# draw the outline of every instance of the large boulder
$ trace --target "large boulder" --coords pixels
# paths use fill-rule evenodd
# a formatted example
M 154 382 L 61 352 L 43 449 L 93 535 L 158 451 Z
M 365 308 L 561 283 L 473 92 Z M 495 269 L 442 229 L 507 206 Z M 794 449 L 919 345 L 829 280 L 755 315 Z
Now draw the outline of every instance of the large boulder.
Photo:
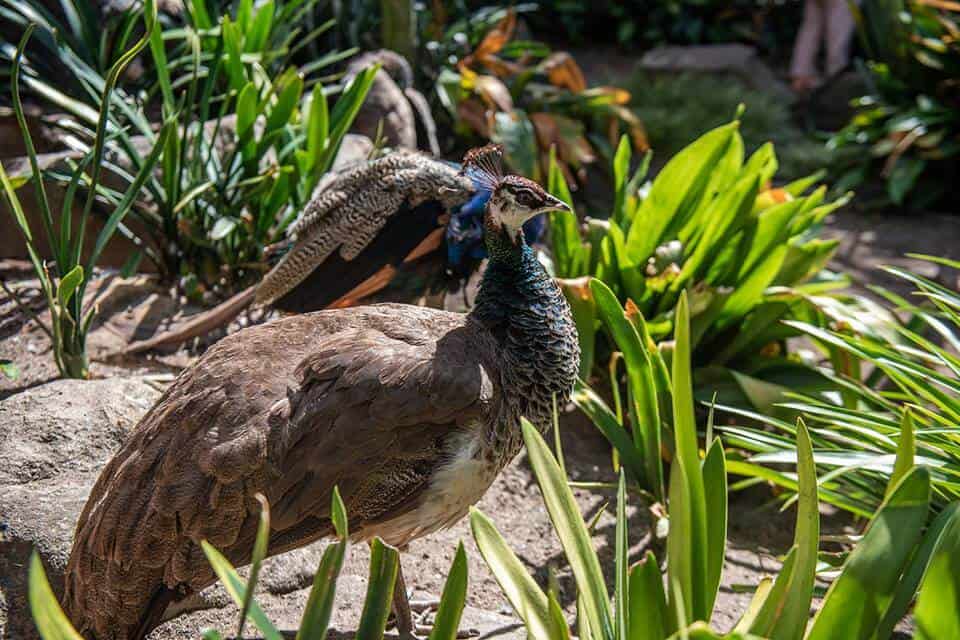
M 26 568 L 33 548 L 40 554 L 55 591 L 60 592 L 75 523 L 98 473 L 135 424 L 160 395 L 160 389 L 147 380 L 135 378 L 113 378 L 93 381 L 61 380 L 26 390 L 0 402 L 0 638 L 28 638 L 34 635 L 26 600 Z

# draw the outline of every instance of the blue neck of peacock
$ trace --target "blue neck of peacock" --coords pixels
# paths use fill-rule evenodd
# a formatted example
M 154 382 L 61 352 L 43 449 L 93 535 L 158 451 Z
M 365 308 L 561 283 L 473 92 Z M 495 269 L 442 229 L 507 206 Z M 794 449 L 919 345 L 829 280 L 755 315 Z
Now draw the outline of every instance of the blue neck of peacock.
M 505 404 L 503 413 L 492 427 L 501 432 L 493 434 L 509 452 L 510 456 L 519 449 L 519 417 L 525 417 L 543 431 L 550 425 L 554 393 L 561 408 L 568 400 L 578 375 L 579 357 L 579 342 L 569 306 L 559 287 L 546 272 L 520 234 L 513 240 L 501 230 L 494 231 L 488 227 L 486 241 L 490 258 L 471 315 L 494 336 L 500 348 L 501 382 Z

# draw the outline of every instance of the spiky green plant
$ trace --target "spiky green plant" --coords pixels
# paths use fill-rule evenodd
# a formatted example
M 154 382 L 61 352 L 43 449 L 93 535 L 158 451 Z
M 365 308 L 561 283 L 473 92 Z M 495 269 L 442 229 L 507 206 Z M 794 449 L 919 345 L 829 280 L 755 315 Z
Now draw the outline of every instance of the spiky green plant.
M 336 538 L 323 552 L 295 640 L 323 640 L 327 635 L 336 593 L 336 584 L 347 552 L 349 536 L 347 512 L 336 487 L 332 495 L 331 516 Z M 265 498 L 258 494 L 262 509 L 252 556 L 249 578 L 245 582 L 227 559 L 205 540 L 200 545 L 219 579 L 240 610 L 236 638 L 242 638 L 245 624 L 249 619 L 265 640 L 283 640 L 284 636 L 270 620 L 253 597 L 261 564 L 266 555 L 270 530 L 270 511 Z M 375 538 L 371 544 L 370 576 L 356 637 L 361 640 L 375 640 L 383 637 L 389 614 L 399 560 L 399 551 Z M 42 640 L 81 640 L 57 602 L 47 579 L 39 556 L 34 552 L 30 562 L 28 591 L 30 608 Z M 429 640 L 455 640 L 465 600 L 468 568 L 464 549 L 460 543 L 448 576 Z M 220 640 L 223 636 L 219 629 L 204 632 L 204 640 Z
M 817 464 L 826 470 L 821 487 L 821 499 L 861 515 L 870 514 L 883 499 L 889 477 L 896 472 L 895 459 L 899 449 L 915 450 L 919 461 L 930 468 L 934 492 L 932 504 L 937 511 L 960 497 L 960 292 L 900 267 L 889 267 L 885 270 L 916 287 L 916 302 L 877 288 L 895 311 L 906 318 L 901 323 L 891 312 L 883 316 L 885 331 L 874 331 L 864 317 L 824 328 L 806 323 L 793 323 L 793 327 L 807 334 L 837 366 L 823 371 L 835 381 L 842 393 L 823 395 L 792 393 L 778 407 L 781 412 L 801 413 L 810 424 Z M 744 423 L 724 427 L 726 441 L 753 454 L 738 464 L 739 472 L 783 484 L 781 475 L 765 466 L 793 460 L 793 426 L 785 420 L 762 416 L 739 408 L 724 407 Z M 933 257 L 913 256 L 953 268 L 960 267 L 958 262 Z M 773 430 L 755 426 L 759 420 Z
M 655 640 L 693 638 L 766 638 L 778 640 L 868 639 L 888 637 L 920 589 L 916 616 L 919 638 L 951 637 L 960 632 L 960 609 L 957 604 L 960 574 L 952 571 L 960 538 L 960 502 L 953 503 L 927 528 L 926 523 L 931 491 L 929 470 L 913 466 L 912 450 L 898 455 L 899 473 L 889 480 L 888 495 L 843 564 L 812 621 L 808 622 L 818 565 L 819 516 L 814 455 L 809 432 L 801 421 L 796 428 L 798 460 L 795 484 L 799 493 L 794 541 L 776 578 L 761 581 L 747 610 L 730 634 L 720 634 L 709 627 L 723 566 L 727 529 L 726 455 L 708 420 L 708 449 L 704 458 L 699 455 L 690 374 L 690 323 L 686 301 L 682 295 L 677 309 L 672 402 L 675 458 L 671 467 L 668 508 L 669 520 L 664 577 L 652 551 L 631 568 L 627 554 L 629 533 L 626 520 L 627 474 L 622 470 L 617 487 L 616 531 L 613 606 L 590 535 L 562 469 L 537 430 L 524 420 L 523 435 L 534 474 L 578 588 L 578 636 L 592 640 Z M 542 591 L 489 519 L 476 509 L 471 512 L 471 527 L 480 551 L 532 638 L 570 639 L 570 628 L 554 593 Z
M 631 174 L 631 146 L 623 139 L 612 163 L 616 196 L 608 220 L 589 220 L 581 227 L 574 212 L 551 213 L 550 231 L 554 273 L 568 284 L 568 298 L 580 313 L 577 318 L 582 354 L 595 354 L 598 371 L 605 375 L 608 354 L 626 348 L 611 336 L 610 311 L 599 307 L 587 313 L 595 287 L 570 287 L 591 275 L 641 324 L 648 339 L 661 342 L 672 333 L 676 303 L 682 290 L 689 291 L 692 322 L 691 343 L 698 395 L 705 400 L 716 390 L 723 402 L 748 405 L 758 400 L 755 390 L 766 385 L 824 387 L 825 380 L 787 352 L 787 339 L 801 332 L 781 324 L 783 319 L 808 318 L 819 313 L 816 294 L 843 286 L 846 281 L 824 270 L 838 243 L 816 237 L 824 218 L 848 201 L 846 197 L 829 202 L 824 185 L 812 190 L 820 176 L 814 175 L 779 188 L 770 187 L 778 166 L 773 146 L 767 143 L 746 158 L 737 120 L 709 131 L 671 159 L 648 187 L 643 187 L 649 156 Z M 555 163 L 551 166 L 549 188 L 572 204 L 564 177 Z M 591 361 L 580 367 L 585 378 L 591 373 Z
M 102 182 L 108 138 L 113 136 L 109 125 L 113 105 L 110 99 L 115 83 L 125 67 L 147 46 L 148 36 L 144 35 L 112 65 L 103 84 L 102 105 L 92 132 L 92 145 L 79 163 L 72 163 L 70 173 L 61 176 L 67 184 L 59 216 L 54 215 L 48 195 L 47 178 L 40 172 L 36 152 L 25 120 L 19 92 L 20 62 L 33 30 L 32 25 L 25 32 L 13 61 L 11 76 L 11 91 L 14 109 L 27 150 L 31 171 L 28 182 L 33 185 L 43 233 L 53 255 L 53 263 L 41 259 L 33 223 L 24 211 L 12 181 L 0 165 L 0 180 L 13 221 L 23 236 L 34 271 L 39 280 L 50 311 L 50 323 L 37 322 L 50 338 L 57 367 L 63 377 L 86 378 L 88 374 L 86 337 L 96 312 L 96 306 L 85 306 L 84 293 L 102 251 L 133 207 L 143 185 L 150 180 L 165 145 L 174 138 L 175 120 L 171 116 L 154 135 L 147 155 L 140 157 L 125 189 L 113 191 L 113 197 L 105 203 L 105 222 L 89 252 L 84 251 L 87 226 L 98 194 L 104 189 Z M 154 0 L 148 0 L 144 12 L 146 34 L 157 25 L 156 6 Z M 74 205 L 83 202 L 78 227 L 73 227 Z M 82 188 L 87 196 L 82 198 L 78 190 Z
M 163 29 L 156 19 L 148 24 L 149 57 L 157 83 L 144 102 L 136 100 L 113 82 L 106 88 L 102 77 L 83 63 L 68 66 L 87 91 L 100 91 L 99 112 L 47 85 L 41 95 L 73 116 L 68 125 L 76 146 L 84 153 L 95 144 L 94 130 L 101 127 L 109 135 L 98 144 L 108 151 L 102 164 L 112 178 L 109 185 L 98 184 L 90 209 L 94 214 L 108 211 L 130 191 L 129 220 L 117 227 L 136 247 L 131 263 L 146 255 L 168 282 L 178 282 L 183 293 L 200 297 L 205 293 L 223 294 L 257 279 L 263 266 L 263 248 L 279 239 L 308 199 L 323 174 L 329 169 L 374 77 L 374 67 L 357 75 L 347 87 L 325 87 L 309 76 L 336 59 L 325 57 L 304 67 L 290 67 L 281 72 L 290 38 L 299 33 L 289 22 L 312 3 L 308 0 L 276 6 L 272 0 L 254 8 L 249 0 L 239 3 L 233 15 L 211 16 L 204 1 L 187 2 L 188 23 L 180 29 Z M 155 102 L 165 118 L 177 121 L 178 134 L 164 138 L 162 146 L 151 120 Z M 159 149 L 158 170 L 135 184 L 131 175 L 143 173 L 143 144 Z M 72 175 L 54 169 L 45 174 L 68 189 Z M 343 91 L 331 111 L 326 95 L 338 89 Z M 73 60 L 65 43 L 61 54 Z

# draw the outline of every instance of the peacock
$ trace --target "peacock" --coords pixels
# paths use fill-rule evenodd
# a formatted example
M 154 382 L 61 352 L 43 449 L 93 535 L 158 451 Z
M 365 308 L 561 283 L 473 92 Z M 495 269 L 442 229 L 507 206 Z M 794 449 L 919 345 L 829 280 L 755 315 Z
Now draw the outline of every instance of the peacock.
M 397 150 L 380 158 L 360 163 L 323 183 L 297 220 L 287 230 L 287 240 L 268 248 L 267 257 L 274 265 L 260 282 L 171 331 L 127 346 L 128 354 L 181 343 L 225 325 L 251 305 L 268 306 L 290 314 L 350 306 L 370 301 L 412 302 L 463 287 L 487 255 L 483 239 L 483 211 L 491 192 L 483 186 L 484 174 L 478 168 L 462 172 L 460 166 L 417 151 Z M 524 225 L 525 238 L 531 243 L 539 239 L 545 226 L 541 216 Z
M 256 494 L 264 494 L 272 507 L 268 554 L 279 554 L 331 535 L 330 499 L 336 486 L 345 502 L 354 541 L 378 537 L 401 549 L 415 539 L 457 522 L 475 504 L 521 447 L 521 416 L 543 430 L 551 423 L 552 407 L 568 401 L 578 376 L 579 345 L 568 302 L 524 238 L 523 224 L 539 214 L 568 207 L 532 181 L 499 171 L 499 148 L 487 147 L 469 153 L 460 172 L 407 155 L 388 157 L 373 166 L 398 177 L 406 163 L 414 162 L 411 181 L 401 182 L 391 207 L 404 197 L 413 210 L 435 197 L 437 213 L 468 189 L 482 206 L 481 229 L 488 259 L 472 309 L 467 314 L 392 302 L 291 315 L 235 332 L 218 342 L 179 375 L 102 471 L 80 516 L 67 568 L 63 605 L 74 625 L 87 639 L 124 640 L 142 637 L 187 598 L 215 581 L 199 543 L 206 538 L 235 565 L 249 564 L 260 511 Z M 261 287 L 265 301 L 282 301 L 336 245 L 346 261 L 383 236 L 384 225 L 356 213 L 362 190 L 343 200 L 335 189 L 316 203 L 317 218 L 305 217 L 296 228 L 313 238 L 283 260 Z M 401 571 L 393 600 L 400 634 L 410 636 L 414 629 Z M 312 234 L 311 223 L 342 220 L 326 234 Z M 434 189 L 425 195 L 415 186 L 430 182 Z M 423 166 L 432 167 L 432 179 L 424 180 Z

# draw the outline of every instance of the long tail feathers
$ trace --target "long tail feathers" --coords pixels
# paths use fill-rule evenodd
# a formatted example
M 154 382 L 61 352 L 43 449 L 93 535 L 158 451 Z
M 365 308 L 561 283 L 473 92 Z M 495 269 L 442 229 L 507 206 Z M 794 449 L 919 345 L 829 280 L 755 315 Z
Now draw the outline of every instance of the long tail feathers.
M 154 336 L 149 339 L 131 343 L 123 352 L 129 354 L 137 353 L 161 347 L 178 345 L 227 324 L 242 313 L 253 302 L 257 286 L 251 286 L 211 309 L 200 313 L 188 321 L 172 330 Z

